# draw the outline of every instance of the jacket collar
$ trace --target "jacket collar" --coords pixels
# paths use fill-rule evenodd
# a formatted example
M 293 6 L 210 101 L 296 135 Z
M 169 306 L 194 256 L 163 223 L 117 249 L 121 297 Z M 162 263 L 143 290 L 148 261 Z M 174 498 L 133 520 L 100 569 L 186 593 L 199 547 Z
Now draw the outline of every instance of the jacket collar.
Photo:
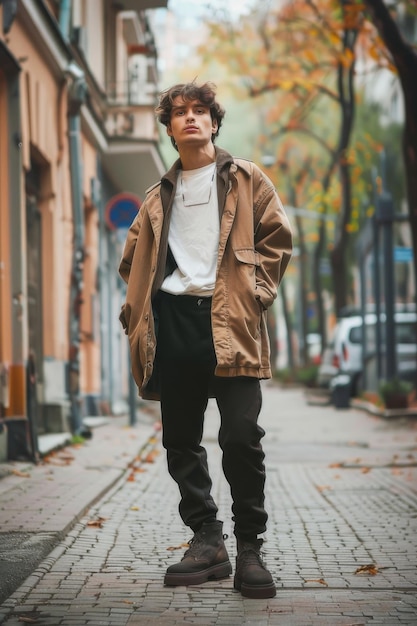
M 225 150 L 216 146 L 215 145 L 216 162 L 218 174 L 226 181 L 229 169 L 233 162 L 233 157 Z M 178 171 L 181 167 L 181 160 L 177 159 L 172 166 L 161 179 L 161 184 L 163 185 L 168 184 L 174 187 L 176 186 Z

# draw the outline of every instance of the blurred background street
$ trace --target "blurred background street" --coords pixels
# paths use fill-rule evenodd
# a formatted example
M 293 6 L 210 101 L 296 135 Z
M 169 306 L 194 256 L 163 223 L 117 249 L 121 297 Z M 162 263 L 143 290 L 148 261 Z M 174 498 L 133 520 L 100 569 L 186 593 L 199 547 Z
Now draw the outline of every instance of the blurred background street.
M 416 506 L 417 314 L 416 306 L 417 252 L 417 21 L 415 0 L 206 0 L 0 0 L 0 613 L 8 623 L 83 624 L 282 624 L 303 625 L 416 624 Z M 177 492 L 167 476 L 160 441 L 159 406 L 139 400 L 131 375 L 128 343 L 118 319 L 126 287 L 117 272 L 127 231 L 140 210 L 148 188 L 157 183 L 178 155 L 154 115 L 159 93 L 175 83 L 213 81 L 226 114 L 217 143 L 233 155 L 254 161 L 273 182 L 288 214 L 294 236 L 294 254 L 268 317 L 273 380 L 264 384 L 269 521 L 267 559 L 279 587 L 278 597 L 268 603 L 248 602 L 233 591 L 231 580 L 194 589 L 163 589 L 162 574 L 188 537 L 176 514 Z M 206 437 L 226 532 L 231 535 L 228 489 L 222 478 L 216 445 L 217 411 L 210 405 Z

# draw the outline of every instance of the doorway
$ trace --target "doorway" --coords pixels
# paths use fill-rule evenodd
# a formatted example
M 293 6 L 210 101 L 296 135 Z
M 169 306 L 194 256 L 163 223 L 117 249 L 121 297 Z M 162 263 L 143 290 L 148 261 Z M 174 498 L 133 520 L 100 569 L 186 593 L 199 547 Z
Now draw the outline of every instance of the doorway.
M 43 399 L 44 381 L 43 362 L 44 358 L 43 349 L 43 313 L 42 296 L 43 292 L 42 277 L 42 216 L 39 207 L 39 203 L 41 180 L 41 168 L 32 162 L 32 169 L 26 174 L 26 232 L 27 254 L 27 288 L 28 322 L 28 336 L 29 348 L 27 378 L 28 405 L 27 403 L 29 417 L 38 435 L 47 432 L 43 413 Z

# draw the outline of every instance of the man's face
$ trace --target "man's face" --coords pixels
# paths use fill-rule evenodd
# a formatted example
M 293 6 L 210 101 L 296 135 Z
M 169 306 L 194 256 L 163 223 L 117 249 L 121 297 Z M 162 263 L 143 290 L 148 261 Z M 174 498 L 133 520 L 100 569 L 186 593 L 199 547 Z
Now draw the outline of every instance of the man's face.
M 211 141 L 212 134 L 217 131 L 217 122 L 211 118 L 209 107 L 200 103 L 198 100 L 186 101 L 179 95 L 174 100 L 171 115 L 171 120 L 167 127 L 167 132 L 170 137 L 173 137 L 178 147 L 195 145 L 199 146 L 207 144 Z

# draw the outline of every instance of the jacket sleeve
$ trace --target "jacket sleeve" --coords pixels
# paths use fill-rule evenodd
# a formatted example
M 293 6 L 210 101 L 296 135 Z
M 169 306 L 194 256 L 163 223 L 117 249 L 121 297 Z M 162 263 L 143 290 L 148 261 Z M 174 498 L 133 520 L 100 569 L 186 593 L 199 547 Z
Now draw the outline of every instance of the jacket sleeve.
M 132 261 L 139 232 L 142 219 L 142 213 L 139 212 L 129 229 L 125 243 L 119 267 L 119 273 L 123 280 L 128 283 Z
M 277 295 L 277 288 L 281 281 L 290 260 L 292 252 L 292 233 L 288 219 L 281 201 L 271 181 L 255 165 L 254 178 L 254 235 L 255 249 L 258 254 L 259 260 L 256 270 L 256 295 L 264 309 L 268 308 L 273 302 Z
M 141 222 L 143 218 L 141 212 L 140 212 L 133 222 L 129 229 L 125 243 L 123 252 L 119 267 L 119 274 L 127 284 L 128 283 L 130 274 L 131 267 Z M 125 333 L 128 334 L 128 322 L 126 316 L 126 304 L 123 304 L 120 311 L 119 320 Z

